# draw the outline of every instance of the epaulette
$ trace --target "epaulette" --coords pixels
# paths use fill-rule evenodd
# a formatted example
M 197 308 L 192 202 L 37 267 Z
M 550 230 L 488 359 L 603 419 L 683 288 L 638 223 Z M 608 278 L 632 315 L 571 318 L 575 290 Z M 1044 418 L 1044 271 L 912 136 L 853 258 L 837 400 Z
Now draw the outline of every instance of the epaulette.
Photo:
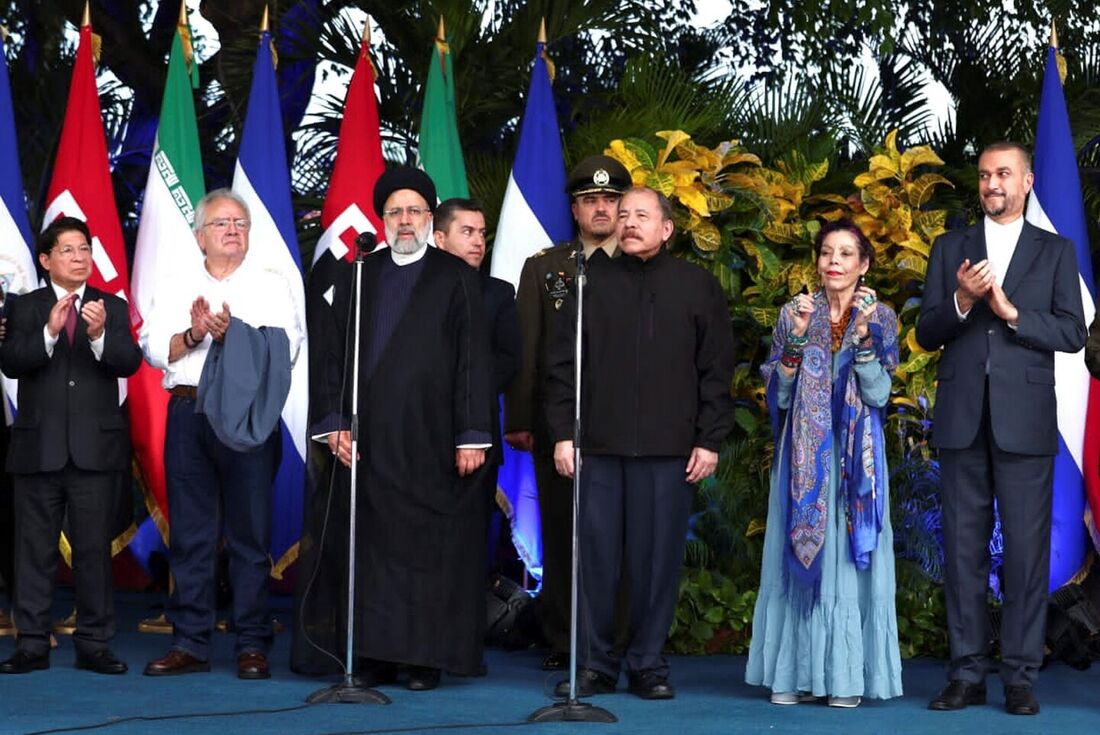
M 573 241 L 562 241 L 556 243 L 537 252 L 529 257 L 536 258 L 543 256 L 559 249 L 565 246 L 573 247 Z

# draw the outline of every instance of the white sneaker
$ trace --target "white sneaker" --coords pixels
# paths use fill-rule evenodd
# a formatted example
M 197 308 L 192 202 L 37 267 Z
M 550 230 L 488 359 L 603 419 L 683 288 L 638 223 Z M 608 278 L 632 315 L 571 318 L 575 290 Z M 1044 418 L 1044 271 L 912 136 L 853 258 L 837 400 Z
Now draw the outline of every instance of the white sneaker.
M 838 697 L 830 696 L 828 699 L 828 706 L 840 708 L 855 708 L 859 706 L 861 702 L 861 696 L 852 696 Z
M 808 692 L 773 692 L 770 697 L 770 703 L 778 705 L 792 705 L 796 704 L 816 701 L 817 697 Z

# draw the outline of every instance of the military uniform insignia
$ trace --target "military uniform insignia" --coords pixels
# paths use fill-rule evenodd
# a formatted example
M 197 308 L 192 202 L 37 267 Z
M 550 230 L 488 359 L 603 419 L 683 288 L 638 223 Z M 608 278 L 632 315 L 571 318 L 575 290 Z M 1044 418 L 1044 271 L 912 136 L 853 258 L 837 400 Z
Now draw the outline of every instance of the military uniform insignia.
M 555 310 L 560 310 L 564 302 L 564 299 L 568 294 L 574 278 L 560 271 L 556 273 L 546 273 L 544 281 L 544 287 L 550 299 L 553 300 Z
M 601 168 L 595 171 L 592 178 L 593 183 L 598 186 L 606 186 L 610 181 L 610 174 L 605 170 Z

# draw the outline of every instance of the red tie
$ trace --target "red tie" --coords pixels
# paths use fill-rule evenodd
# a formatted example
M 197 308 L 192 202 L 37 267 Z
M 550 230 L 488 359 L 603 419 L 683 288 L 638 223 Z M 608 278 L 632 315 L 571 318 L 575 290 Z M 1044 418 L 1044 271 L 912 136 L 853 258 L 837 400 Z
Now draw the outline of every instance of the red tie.
M 69 344 L 73 346 L 77 322 L 77 312 L 79 299 L 74 299 L 66 319 L 65 330 Z

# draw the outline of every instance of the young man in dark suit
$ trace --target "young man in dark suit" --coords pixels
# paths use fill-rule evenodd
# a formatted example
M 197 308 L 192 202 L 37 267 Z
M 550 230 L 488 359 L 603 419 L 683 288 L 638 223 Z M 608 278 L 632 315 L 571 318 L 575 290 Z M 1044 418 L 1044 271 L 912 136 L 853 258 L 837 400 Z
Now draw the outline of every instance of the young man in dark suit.
M 142 358 L 132 335 L 127 305 L 122 299 L 87 285 L 93 266 L 91 238 L 86 223 L 71 217 L 60 217 L 41 233 L 36 248 L 39 262 L 49 278 L 49 284 L 13 301 L 8 316 L 5 339 L 0 346 L 0 366 L 8 376 L 19 380 L 18 397 L 19 412 L 12 427 L 7 466 L 14 479 L 17 572 L 14 618 L 19 631 L 16 654 L 0 664 L 0 673 L 20 674 L 49 667 L 52 592 L 58 556 L 58 539 L 67 509 L 77 601 L 77 624 L 73 639 L 76 650 L 76 667 L 104 674 L 124 674 L 128 668 L 107 646 L 115 631 L 111 581 L 111 525 L 117 473 L 129 470 L 131 453 L 128 418 L 119 405 L 118 379 L 134 374 Z
M 1053 465 L 1058 446 L 1054 353 L 1080 351 L 1086 340 L 1078 267 L 1072 242 L 1025 222 L 1024 209 L 1033 181 L 1029 152 L 1017 144 L 1005 142 L 986 147 L 978 161 L 979 195 L 985 218 L 974 226 L 940 235 L 931 250 L 916 339 L 927 350 L 941 349 L 932 443 L 939 451 L 941 463 L 946 606 L 951 659 L 948 669 L 949 684 L 928 706 L 934 710 L 955 710 L 986 701 L 985 675 L 990 670 L 987 589 L 990 560 L 988 543 L 993 527 L 993 504 L 995 499 L 1003 528 L 1005 597 L 1000 635 L 1001 660 L 999 670 L 1005 689 L 1005 707 L 1010 714 L 1033 715 L 1040 709 L 1031 689 L 1043 660 L 1049 573 Z

